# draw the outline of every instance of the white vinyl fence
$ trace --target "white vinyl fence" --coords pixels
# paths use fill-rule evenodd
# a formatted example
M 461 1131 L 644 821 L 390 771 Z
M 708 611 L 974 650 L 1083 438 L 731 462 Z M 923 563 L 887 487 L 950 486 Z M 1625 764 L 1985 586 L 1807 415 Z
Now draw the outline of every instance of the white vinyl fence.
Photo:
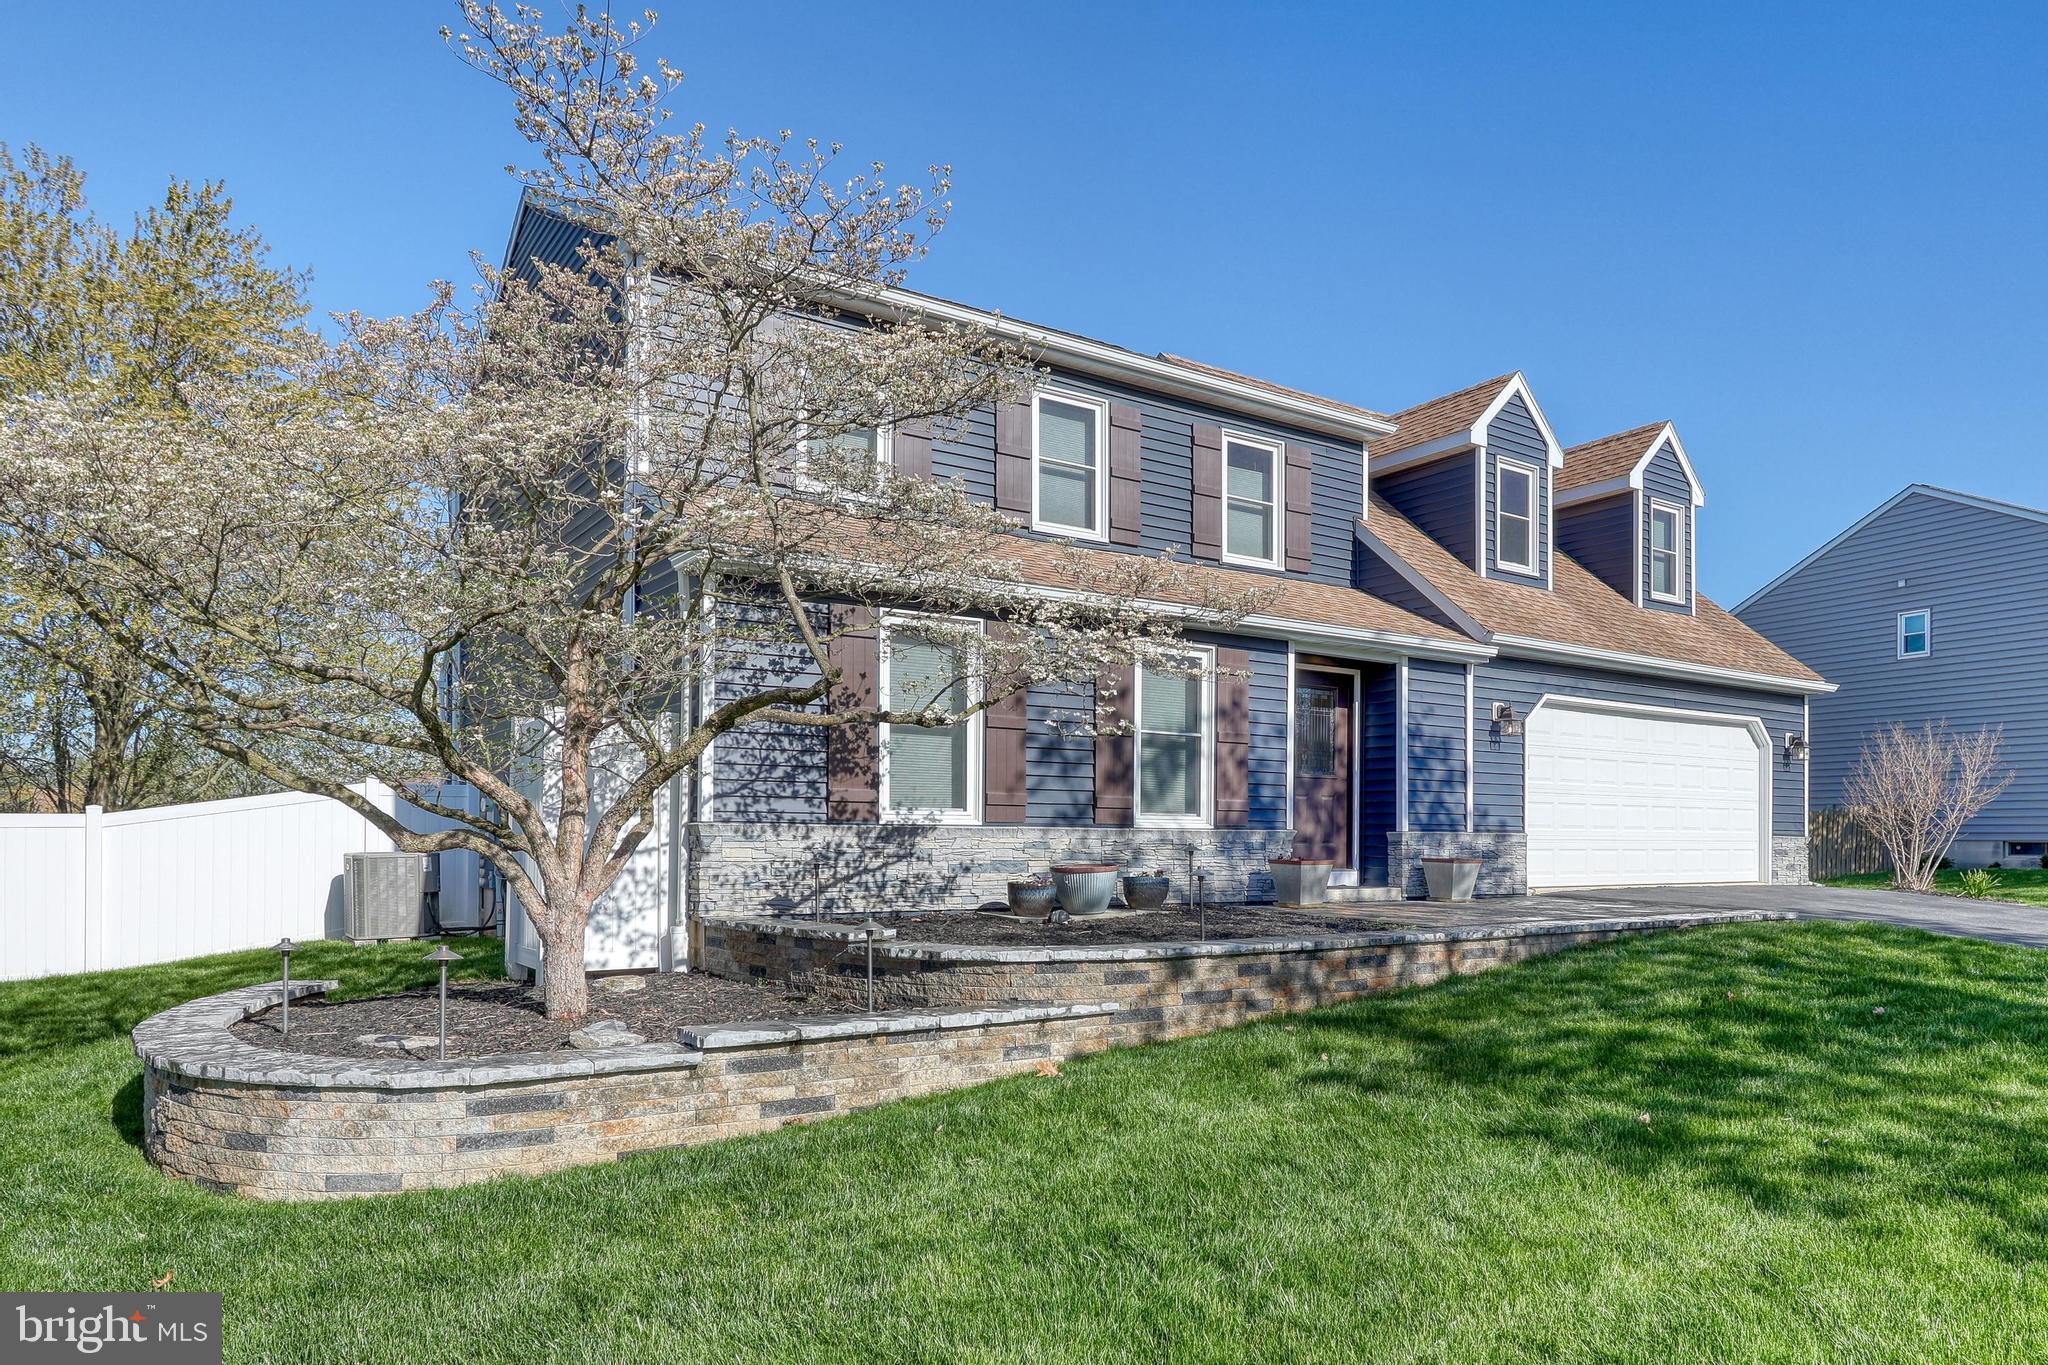
M 95 808 L 82 815 L 0 815 L 0 980 L 135 966 L 268 945 L 287 935 L 300 941 L 340 936 L 343 853 L 391 850 L 391 841 L 350 809 L 326 798 L 288 793 L 106 814 Z M 475 925 L 478 907 L 476 858 L 469 854 L 440 854 L 440 922 L 449 927 Z M 409 828 L 427 831 L 443 823 L 407 804 L 388 787 L 373 783 L 358 787 L 384 810 L 397 812 Z

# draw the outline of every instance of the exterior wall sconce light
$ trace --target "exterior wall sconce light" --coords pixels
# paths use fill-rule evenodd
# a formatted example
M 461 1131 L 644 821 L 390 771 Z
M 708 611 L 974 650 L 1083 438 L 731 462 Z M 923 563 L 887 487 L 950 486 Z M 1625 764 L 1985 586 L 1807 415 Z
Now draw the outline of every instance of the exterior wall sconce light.
M 1787 761 L 1802 762 L 1808 758 L 1810 751 L 1810 741 L 1805 734 L 1798 732 L 1786 732 L 1784 745 Z
M 1503 737 L 1517 737 L 1523 733 L 1523 721 L 1510 701 L 1498 701 L 1493 704 L 1492 719 L 1494 725 Z

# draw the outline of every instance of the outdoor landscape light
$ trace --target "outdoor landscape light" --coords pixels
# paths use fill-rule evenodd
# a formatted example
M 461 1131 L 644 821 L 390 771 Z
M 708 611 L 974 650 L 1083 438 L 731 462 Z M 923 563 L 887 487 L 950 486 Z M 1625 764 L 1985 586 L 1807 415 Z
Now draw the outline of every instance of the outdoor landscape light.
M 1804 761 L 1808 756 L 1810 749 L 1810 742 L 1805 734 L 1798 732 L 1787 732 L 1785 738 L 1785 752 L 1789 761 Z
M 858 927 L 866 946 L 867 1004 L 869 1012 L 873 1014 L 875 1007 L 875 995 L 873 941 L 883 932 L 883 926 L 871 916 Z
M 439 964 L 439 996 L 437 1034 L 437 1059 L 446 1059 L 446 1024 L 448 963 L 462 960 L 460 955 L 443 943 L 423 960 Z
M 1493 704 L 1492 719 L 1500 734 L 1505 737 L 1519 736 L 1523 729 L 1523 722 L 1511 702 L 1498 701 Z
M 281 1036 L 288 1040 L 289 1034 L 290 975 L 290 959 L 297 946 L 287 935 L 272 949 L 280 954 L 282 961 L 282 975 L 281 980 L 283 996 L 281 1010 Z

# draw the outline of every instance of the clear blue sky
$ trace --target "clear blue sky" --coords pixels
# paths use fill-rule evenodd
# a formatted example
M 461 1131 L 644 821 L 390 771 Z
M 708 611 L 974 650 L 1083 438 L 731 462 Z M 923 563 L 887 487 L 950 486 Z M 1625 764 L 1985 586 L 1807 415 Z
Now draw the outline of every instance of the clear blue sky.
M 1520 367 L 1567 444 L 1656 419 L 1676 420 L 1706 484 L 1701 586 L 1730 605 L 1905 483 L 1918 480 L 2048 506 L 2048 469 L 2035 441 L 2048 355 L 2048 29 L 2033 6 L 1535 5 L 1251 6 L 1187 4 L 892 5 L 667 6 L 656 47 L 691 74 L 678 109 L 715 127 L 811 132 L 905 171 L 939 160 L 955 165 L 957 213 L 915 286 L 1145 350 L 1171 350 L 1385 410 Z M 432 278 L 469 279 L 467 252 L 501 253 L 516 194 L 502 168 L 523 155 L 500 91 L 459 66 L 435 36 L 453 10 L 436 4 L 109 3 L 14 7 L 1 31 L 0 140 L 41 143 L 81 162 L 100 211 L 125 216 L 175 175 L 222 178 L 285 261 L 313 268 L 316 306 L 396 312 L 420 303 Z

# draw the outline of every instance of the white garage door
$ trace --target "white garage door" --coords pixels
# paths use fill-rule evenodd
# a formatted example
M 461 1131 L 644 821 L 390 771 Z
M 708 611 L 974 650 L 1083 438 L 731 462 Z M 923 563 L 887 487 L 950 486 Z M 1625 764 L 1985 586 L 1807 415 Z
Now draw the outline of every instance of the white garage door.
M 1683 714 L 1605 710 L 1550 701 L 1535 710 L 1527 723 L 1526 815 L 1531 889 L 1664 883 L 1752 882 L 1761 880 L 1762 757 L 1759 742 L 1748 725 L 1720 723 Z

